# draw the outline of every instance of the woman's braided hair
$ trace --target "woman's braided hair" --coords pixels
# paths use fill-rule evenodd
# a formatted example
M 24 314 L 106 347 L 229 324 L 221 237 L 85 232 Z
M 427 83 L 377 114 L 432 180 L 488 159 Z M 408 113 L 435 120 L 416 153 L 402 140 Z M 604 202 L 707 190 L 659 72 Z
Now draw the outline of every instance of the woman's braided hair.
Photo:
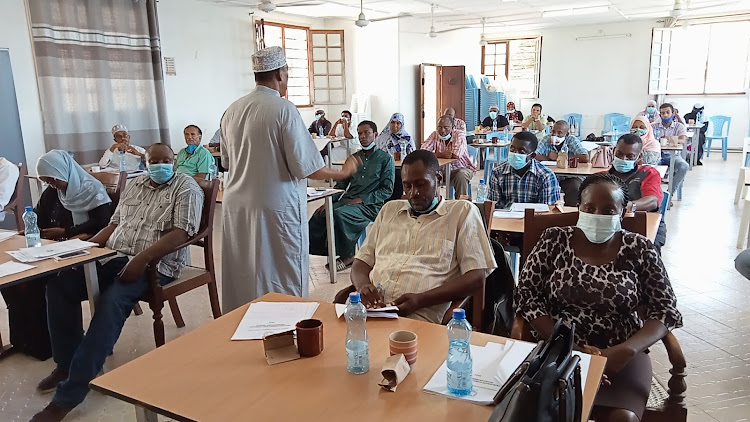
M 578 201 L 580 205 L 582 194 L 587 187 L 594 185 L 608 183 L 618 188 L 622 194 L 622 207 L 625 209 L 629 200 L 628 189 L 625 183 L 618 177 L 607 172 L 600 173 L 596 173 L 589 176 L 582 182 L 578 194 Z

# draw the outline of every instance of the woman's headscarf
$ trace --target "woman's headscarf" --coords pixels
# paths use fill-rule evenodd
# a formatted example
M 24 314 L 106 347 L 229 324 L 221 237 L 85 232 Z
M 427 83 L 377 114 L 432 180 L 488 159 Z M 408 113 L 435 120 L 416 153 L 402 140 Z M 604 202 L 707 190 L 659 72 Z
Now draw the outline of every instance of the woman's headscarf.
M 64 151 L 60 150 L 53 150 L 39 157 L 36 168 L 38 177 L 48 177 L 67 182 L 69 187 L 64 191 L 58 190 L 58 196 L 62 205 L 72 213 L 74 225 L 81 224 L 89 220 L 88 212 L 100 206 L 111 202 L 104 186 L 95 178 L 89 174 Z
M 639 116 L 634 119 L 633 124 L 636 121 L 642 122 L 646 126 L 647 130 L 647 134 L 642 136 L 641 137 L 643 144 L 642 151 L 654 151 L 661 152 L 661 146 L 659 142 L 655 137 L 651 124 L 646 116 Z
M 407 145 L 407 149 L 406 154 L 413 152 L 409 150 L 415 148 L 410 136 L 405 129 L 405 120 L 403 114 L 399 113 L 394 113 L 391 117 L 388 123 L 376 140 L 376 147 L 387 152 L 392 155 L 394 151 L 398 150 L 400 153 L 400 142 L 405 141 Z M 396 121 L 401 122 L 401 127 L 400 131 L 396 133 L 392 133 L 390 123 Z

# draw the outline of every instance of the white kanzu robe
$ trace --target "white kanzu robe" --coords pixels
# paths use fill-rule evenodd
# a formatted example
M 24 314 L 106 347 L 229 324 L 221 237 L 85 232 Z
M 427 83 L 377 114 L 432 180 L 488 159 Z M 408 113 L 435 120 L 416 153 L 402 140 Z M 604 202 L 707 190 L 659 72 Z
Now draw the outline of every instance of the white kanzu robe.
M 253 92 L 235 102 L 226 110 L 221 123 L 221 140 L 222 161 L 229 171 L 225 184 L 222 208 L 223 229 L 222 248 L 222 311 L 226 313 L 269 292 L 276 292 L 305 297 L 309 294 L 309 246 L 307 212 L 306 177 L 323 167 L 324 163 L 296 107 L 274 90 L 263 86 L 257 86 Z

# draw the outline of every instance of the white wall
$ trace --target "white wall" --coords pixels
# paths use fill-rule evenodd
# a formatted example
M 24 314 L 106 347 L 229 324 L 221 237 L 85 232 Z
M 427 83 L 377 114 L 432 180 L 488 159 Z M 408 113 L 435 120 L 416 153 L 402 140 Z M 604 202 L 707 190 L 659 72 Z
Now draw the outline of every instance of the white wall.
M 158 5 L 161 44 L 163 56 L 175 58 L 177 74 L 173 76 L 165 75 L 165 87 L 171 140 L 175 150 L 184 147 L 183 128 L 189 124 L 196 124 L 203 129 L 203 141 L 207 142 L 218 127 L 223 113 L 232 102 L 250 92 L 255 86 L 251 58 L 254 48 L 254 30 L 250 8 L 225 6 L 190 0 L 161 0 Z M 315 29 L 323 27 L 323 20 L 306 18 L 275 13 L 262 13 L 255 15 L 269 21 L 307 26 Z M 312 121 L 315 107 L 298 108 L 304 120 L 308 123 Z M 335 107 L 332 111 L 337 117 L 340 107 Z
M 665 97 L 666 101 L 672 103 L 677 106 L 680 114 L 683 115 L 691 111 L 695 103 L 703 103 L 705 108 L 704 112 L 708 117 L 716 115 L 722 115 L 731 117 L 730 128 L 728 143 L 730 149 L 733 147 L 741 150 L 744 138 L 748 136 L 748 97 L 744 95 L 718 96 L 684 96 L 670 95 Z M 712 142 L 712 149 L 721 149 L 721 143 L 718 139 Z M 706 135 L 713 135 L 713 126 L 711 124 Z
M 30 35 L 24 0 L 3 0 L 2 13 L 0 13 L 0 47 L 8 48 L 10 56 L 19 111 L 22 135 L 24 140 L 26 158 L 31 174 L 35 173 L 35 164 L 38 158 L 45 152 L 43 122 Z M 35 189 L 34 183 L 31 189 Z

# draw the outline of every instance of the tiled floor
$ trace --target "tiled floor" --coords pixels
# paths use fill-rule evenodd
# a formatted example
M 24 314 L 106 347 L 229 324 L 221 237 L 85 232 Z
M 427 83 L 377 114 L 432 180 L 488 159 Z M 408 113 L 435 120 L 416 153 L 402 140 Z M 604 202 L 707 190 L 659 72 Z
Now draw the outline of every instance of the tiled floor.
M 734 271 L 733 260 L 739 251 L 734 248 L 742 208 L 732 203 L 740 159 L 738 154 L 730 154 L 726 163 L 717 152 L 705 165 L 690 172 L 686 180 L 683 200 L 674 202 L 674 207 L 667 213 L 668 241 L 663 254 L 684 318 L 685 328 L 675 331 L 688 361 L 688 389 L 689 421 L 750 421 L 750 324 L 750 311 L 747 304 L 750 293 L 750 282 Z M 26 421 L 50 400 L 51 395 L 40 395 L 34 391 L 35 384 L 53 369 L 53 361 L 40 362 L 25 356 L 16 354 L 0 362 L 0 421 Z M 144 315 L 129 318 L 112 356 L 108 359 L 108 367 L 116 367 L 154 348 L 150 312 L 146 309 Z M 134 421 L 133 407 L 92 392 L 83 403 L 65 421 Z M 167 340 L 173 339 L 212 319 L 206 291 L 201 289 L 179 297 L 187 327 L 177 329 L 169 315 L 165 316 Z M 325 257 L 311 257 L 311 298 L 330 301 L 336 291 L 348 285 L 348 272 L 340 273 L 336 284 L 330 284 L 324 267 Z M 669 365 L 663 347 L 656 345 L 652 353 L 655 373 L 663 380 L 667 380 Z M 2 305 L 0 309 L 0 333 L 8 339 L 7 313 Z M 221 255 L 219 234 L 216 234 L 216 257 Z M 199 251 L 194 249 L 192 256 L 200 263 Z M 217 218 L 216 227 L 221 227 Z

